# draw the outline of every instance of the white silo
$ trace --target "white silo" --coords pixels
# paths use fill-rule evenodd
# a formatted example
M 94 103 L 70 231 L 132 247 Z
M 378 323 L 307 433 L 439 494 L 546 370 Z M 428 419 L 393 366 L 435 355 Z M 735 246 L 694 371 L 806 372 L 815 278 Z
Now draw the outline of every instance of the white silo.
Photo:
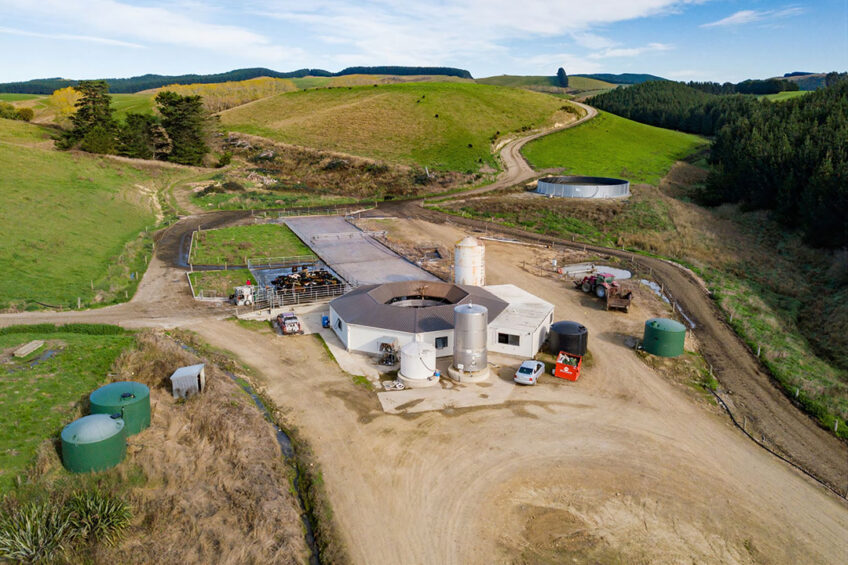
M 436 350 L 434 346 L 425 342 L 414 341 L 403 346 L 400 351 L 400 368 L 398 376 L 402 383 L 409 388 L 419 388 L 432 386 L 439 382 L 439 378 L 434 376 L 436 369 Z
M 476 382 L 486 380 L 489 375 L 487 355 L 488 310 L 485 306 L 474 304 L 459 304 L 454 309 L 454 353 L 453 362 L 448 372 L 452 379 L 462 382 Z
M 454 278 L 456 284 L 467 285 L 481 286 L 485 285 L 485 246 L 474 237 L 468 236 L 457 243 L 455 247 L 455 253 Z

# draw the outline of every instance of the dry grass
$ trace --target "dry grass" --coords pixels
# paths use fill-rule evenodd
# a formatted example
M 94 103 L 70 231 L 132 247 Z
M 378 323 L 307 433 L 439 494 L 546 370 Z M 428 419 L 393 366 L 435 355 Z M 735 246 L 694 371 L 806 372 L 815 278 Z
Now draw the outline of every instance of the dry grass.
M 314 200 L 344 197 L 367 198 L 389 196 L 394 198 L 438 192 L 473 183 L 484 177 L 482 173 L 472 174 L 431 170 L 428 177 L 423 168 L 377 161 L 352 155 L 300 147 L 246 134 L 232 134 L 222 142 L 221 150 L 233 151 L 236 164 L 228 169 L 226 179 L 251 187 L 250 177 L 258 171 L 267 178 L 277 182 L 269 187 L 255 187 L 250 190 L 257 194 L 279 195 L 279 207 L 313 205 Z M 292 202 L 284 195 L 289 191 L 296 191 L 306 203 Z M 250 143 L 249 147 L 237 146 L 240 141 Z
M 557 114 L 564 101 L 551 96 L 522 90 L 458 82 L 445 83 L 422 82 L 393 84 L 374 87 L 352 87 L 312 90 L 278 95 L 220 113 L 221 124 L 228 129 L 259 135 L 279 141 L 333 151 L 342 151 L 403 164 L 425 166 L 438 170 L 475 172 L 485 165 L 496 167 L 497 163 L 491 151 L 491 141 L 508 132 L 523 131 L 563 120 L 564 116 Z
M 138 347 L 123 353 L 116 363 L 114 380 L 137 380 L 151 387 L 152 422 L 150 428 L 128 440 L 128 459 L 116 469 L 120 481 L 126 482 L 138 468 L 146 478 L 145 484 L 128 492 L 135 517 L 126 539 L 115 548 L 99 547 L 94 550 L 94 562 L 146 563 L 305 563 L 308 559 L 297 502 L 290 490 L 289 478 L 293 471 L 283 460 L 272 429 L 247 395 L 217 367 L 207 364 L 207 388 L 204 393 L 185 402 L 176 402 L 168 390 L 168 377 L 177 367 L 200 362 L 198 358 L 161 333 L 148 332 L 138 335 Z M 45 447 L 33 468 L 33 474 L 44 474 L 59 465 L 55 451 Z

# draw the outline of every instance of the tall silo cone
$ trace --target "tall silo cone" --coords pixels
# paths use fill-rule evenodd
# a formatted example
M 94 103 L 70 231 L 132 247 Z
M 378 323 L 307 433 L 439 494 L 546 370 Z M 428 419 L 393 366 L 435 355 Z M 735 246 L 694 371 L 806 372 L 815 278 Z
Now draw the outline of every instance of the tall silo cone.
M 487 379 L 489 371 L 487 360 L 488 311 L 485 306 L 473 304 L 459 304 L 454 309 L 454 356 L 452 365 L 449 370 L 449 376 L 455 380 L 463 382 L 475 382 Z
M 470 236 L 463 239 L 456 244 L 454 252 L 455 257 L 454 274 L 455 283 L 462 285 L 485 286 L 485 247 L 475 238 Z

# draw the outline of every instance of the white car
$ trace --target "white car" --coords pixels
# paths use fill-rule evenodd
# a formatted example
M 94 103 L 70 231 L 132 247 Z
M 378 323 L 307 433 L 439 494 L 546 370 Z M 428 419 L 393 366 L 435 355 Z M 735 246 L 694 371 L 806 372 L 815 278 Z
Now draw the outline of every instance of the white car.
M 531 360 L 528 360 L 523 362 L 514 375 L 514 381 L 519 384 L 534 385 L 536 384 L 539 378 L 544 371 L 545 366 L 543 362 Z

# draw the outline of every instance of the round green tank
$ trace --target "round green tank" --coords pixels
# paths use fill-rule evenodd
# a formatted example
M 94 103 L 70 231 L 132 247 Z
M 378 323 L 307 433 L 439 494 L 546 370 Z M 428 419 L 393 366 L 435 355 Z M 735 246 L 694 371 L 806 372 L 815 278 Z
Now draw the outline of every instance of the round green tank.
M 125 423 L 126 436 L 134 435 L 147 428 L 150 424 L 151 413 L 149 388 L 145 385 L 137 382 L 122 381 L 108 384 L 92 392 L 89 398 L 90 402 L 90 413 L 95 414 L 120 414 Z
M 63 465 L 70 471 L 76 473 L 81 473 L 104 470 L 113 467 L 122 461 L 126 453 L 125 426 L 123 420 L 104 414 L 94 414 L 79 419 L 66 426 L 61 433 Z
M 683 354 L 686 331 L 685 326 L 677 321 L 661 318 L 655 318 L 647 321 L 645 325 L 643 344 L 643 349 L 649 353 L 663 357 L 675 357 Z

